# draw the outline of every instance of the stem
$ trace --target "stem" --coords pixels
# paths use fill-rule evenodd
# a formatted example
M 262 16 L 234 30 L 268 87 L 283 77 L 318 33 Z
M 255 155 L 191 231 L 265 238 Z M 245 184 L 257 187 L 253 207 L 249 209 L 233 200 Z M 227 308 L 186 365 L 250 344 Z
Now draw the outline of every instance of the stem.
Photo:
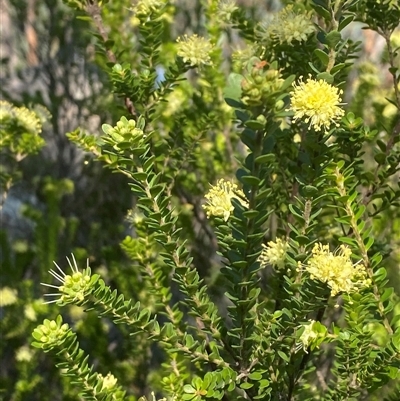
M 107 57 L 110 62 L 115 64 L 117 63 L 117 59 L 113 51 L 109 48 L 107 48 L 106 44 L 108 40 L 108 34 L 103 23 L 101 14 L 101 10 L 97 2 L 87 2 L 86 11 L 93 20 L 94 24 L 103 40 L 106 54 Z M 124 100 L 125 106 L 129 113 L 135 116 L 136 112 L 135 108 L 130 98 L 126 97 Z
M 338 27 L 338 23 L 336 20 L 336 15 L 338 12 L 341 5 L 341 0 L 336 0 L 334 6 L 331 10 L 331 15 L 332 19 L 331 22 L 332 24 L 331 31 L 337 31 Z M 334 48 L 330 48 L 328 56 L 329 58 L 328 64 L 326 68 L 326 73 L 330 73 L 331 69 L 334 67 L 336 59 L 336 52 Z
M 378 32 L 383 36 L 386 42 L 387 47 L 388 51 L 390 68 L 389 71 L 392 76 L 395 98 L 395 102 L 397 106 L 398 110 L 400 110 L 400 92 L 398 87 L 396 75 L 396 71 L 399 69 L 395 66 L 394 53 L 392 45 L 390 41 L 391 33 L 393 32 Z M 386 149 L 386 155 L 388 155 L 393 147 L 396 141 L 395 140 L 397 136 L 400 136 L 400 119 L 399 119 L 392 132 L 388 141 Z

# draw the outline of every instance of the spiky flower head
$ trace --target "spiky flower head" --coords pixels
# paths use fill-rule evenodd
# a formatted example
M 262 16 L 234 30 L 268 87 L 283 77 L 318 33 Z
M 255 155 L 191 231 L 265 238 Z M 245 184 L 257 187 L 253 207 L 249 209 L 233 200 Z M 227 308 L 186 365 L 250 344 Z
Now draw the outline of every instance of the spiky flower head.
M 309 36 L 316 30 L 312 22 L 310 13 L 302 13 L 294 11 L 293 5 L 289 5 L 272 17 L 272 20 L 266 22 L 261 25 L 261 36 L 267 40 L 275 40 L 282 44 L 284 43 L 291 44 L 293 40 L 299 42 L 306 41 Z
M 261 266 L 265 266 L 269 265 L 280 268 L 278 269 L 284 268 L 286 256 L 288 248 L 288 243 L 283 240 L 278 238 L 275 242 L 273 241 L 269 241 L 267 246 L 262 244 L 263 249 L 258 259 L 261 265 Z
M 56 320 L 51 320 L 45 319 L 43 323 L 36 328 L 34 330 L 32 334 L 36 341 L 32 345 L 38 348 L 42 348 L 45 352 L 55 347 L 60 345 L 72 334 L 71 330 L 67 324 L 62 322 L 62 318 L 59 314 Z
M 213 46 L 208 40 L 195 34 L 189 37 L 186 35 L 177 38 L 177 52 L 178 56 L 182 58 L 184 62 L 190 64 L 192 67 L 206 65 L 211 65 L 212 61 L 210 55 L 211 50 L 212 52 Z
M 226 222 L 235 208 L 230 201 L 234 198 L 239 200 L 242 204 L 246 204 L 245 203 L 242 198 L 244 198 L 244 193 L 240 190 L 238 188 L 236 184 L 226 180 L 220 179 L 215 186 L 211 186 L 211 188 L 205 196 L 207 200 L 207 204 L 203 205 L 203 207 L 206 212 L 208 217 L 213 216 L 218 216 L 223 217 Z
M 304 118 L 304 121 L 315 129 L 315 131 L 321 131 L 322 126 L 325 130 L 329 129 L 332 123 L 338 126 L 337 120 L 341 118 L 345 114 L 344 110 L 339 107 L 342 104 L 340 95 L 344 92 L 322 80 L 315 80 L 310 78 L 304 83 L 301 76 L 299 83 L 293 83 L 294 91 L 291 96 L 291 106 L 289 110 L 294 111 L 294 121 Z
M 94 289 L 95 282 L 98 280 L 99 276 L 95 275 L 91 276 L 91 270 L 89 266 L 89 262 L 87 259 L 87 268 L 82 271 L 78 269 L 74 255 L 72 253 L 72 264 L 68 256 L 67 259 L 68 263 L 72 271 L 72 275 L 66 275 L 58 265 L 53 261 L 59 273 L 54 270 L 49 271 L 52 276 L 62 283 L 62 285 L 58 286 L 42 283 L 41 284 L 51 288 L 57 289 L 59 293 L 45 294 L 45 296 L 54 296 L 59 298 L 46 303 L 51 303 L 56 302 L 62 305 L 73 303 L 78 304 L 76 305 L 82 304 L 86 297 L 88 297 Z
M 351 249 L 345 245 L 341 245 L 339 249 L 334 253 L 330 252 L 328 245 L 324 245 L 318 243 L 314 245 L 311 258 L 309 259 L 304 267 L 306 271 L 310 274 L 311 279 L 320 281 L 326 283 L 331 289 L 331 295 L 334 296 L 341 292 L 345 293 L 349 293 L 357 291 L 361 288 L 369 286 L 371 282 L 366 273 L 365 266 L 361 263 L 354 264 L 351 259 Z

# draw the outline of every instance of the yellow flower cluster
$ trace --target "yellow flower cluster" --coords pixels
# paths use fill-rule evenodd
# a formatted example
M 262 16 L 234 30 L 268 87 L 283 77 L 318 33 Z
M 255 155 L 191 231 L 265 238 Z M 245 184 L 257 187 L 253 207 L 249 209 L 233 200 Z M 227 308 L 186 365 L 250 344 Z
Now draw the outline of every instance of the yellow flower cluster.
M 237 185 L 229 181 L 223 180 L 225 179 L 220 179 L 215 186 L 212 186 L 209 192 L 204 196 L 207 200 L 207 204 L 203 205 L 203 207 L 206 212 L 208 217 L 213 216 L 219 216 L 223 217 L 226 222 L 229 218 L 231 213 L 233 212 L 234 208 L 231 202 L 232 198 L 236 198 L 244 204 L 246 203 L 240 198 L 244 197 L 244 193 L 238 189 Z
M 342 91 L 323 80 L 314 80 L 310 78 L 304 83 L 301 76 L 298 84 L 294 83 L 294 91 L 291 97 L 291 105 L 290 110 L 294 111 L 294 121 L 305 117 L 305 121 L 317 131 L 321 131 L 321 127 L 328 129 L 333 122 L 338 126 L 336 120 L 341 118 L 345 114 L 344 110 L 340 108 Z
M 15 124 L 25 132 L 30 133 L 35 135 L 39 135 L 42 131 L 42 122 L 39 116 L 36 112 L 25 107 L 17 107 L 6 101 L 0 101 L 0 123 L 7 125 L 12 123 Z
M 312 251 L 312 256 L 308 261 L 304 268 L 309 272 L 311 279 L 316 279 L 328 284 L 331 289 L 331 295 L 334 296 L 341 292 L 349 293 L 356 291 L 360 288 L 369 286 L 372 282 L 367 277 L 364 264 L 358 263 L 354 264 L 351 260 L 351 251 L 346 245 L 341 245 L 338 251 L 335 253 L 330 252 L 328 245 L 323 245 L 317 242 Z
M 304 325 L 304 330 L 299 340 L 303 344 L 303 348 L 306 353 L 308 347 L 312 342 L 314 340 L 318 337 L 318 332 L 314 331 L 313 328 L 314 324 L 316 323 L 315 320 L 310 320 L 310 324 Z
M 178 56 L 182 58 L 185 63 L 189 63 L 193 67 L 195 66 L 208 65 L 212 64 L 210 53 L 213 49 L 213 45 L 206 39 L 195 34 L 189 37 L 186 35 L 177 39 L 177 52 Z
M 288 243 L 278 238 L 275 243 L 274 241 L 268 241 L 268 248 L 266 245 L 262 244 L 263 249 L 261 254 L 258 259 L 262 267 L 263 266 L 270 265 L 275 266 L 279 268 L 284 268 L 285 264 L 285 260 L 288 247 Z
M 267 38 L 270 38 L 278 41 L 282 44 L 285 43 L 292 44 L 292 41 L 306 41 L 308 37 L 316 30 L 311 20 L 310 14 L 306 13 L 298 13 L 293 10 L 293 5 L 288 5 L 273 17 L 273 19 L 264 27 Z
M 299 347 L 296 347 L 298 351 L 301 347 L 307 354 L 308 352 L 307 350 L 309 346 L 312 349 L 316 347 L 318 348 L 321 343 L 328 335 L 328 331 L 326 327 L 322 324 L 314 320 L 310 320 L 309 323 L 301 326 L 304 330 L 299 338 L 300 342 Z

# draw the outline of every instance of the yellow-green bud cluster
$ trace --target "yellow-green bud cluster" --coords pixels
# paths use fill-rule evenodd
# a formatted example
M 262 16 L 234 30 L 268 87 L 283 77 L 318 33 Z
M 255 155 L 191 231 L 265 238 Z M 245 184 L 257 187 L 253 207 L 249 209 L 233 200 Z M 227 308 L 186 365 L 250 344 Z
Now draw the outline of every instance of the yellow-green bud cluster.
M 33 330 L 33 334 L 32 334 L 36 341 L 34 345 L 39 347 L 46 351 L 58 346 L 62 344 L 71 333 L 71 331 L 67 323 L 62 324 L 62 317 L 59 315 L 56 320 L 51 320 L 45 319 L 43 323 Z
M 241 85 L 242 89 L 242 96 L 241 100 L 245 105 L 252 106 L 258 106 L 267 103 L 271 95 L 279 91 L 284 81 L 281 77 L 280 71 L 273 68 L 264 69 L 267 63 L 261 61 L 254 64 L 249 73 L 243 80 Z
M 133 145 L 138 146 L 142 145 L 145 135 L 142 129 L 136 127 L 136 122 L 132 119 L 128 120 L 126 117 L 122 117 L 113 128 L 112 126 L 107 124 L 103 124 L 102 128 L 104 133 L 109 137 L 105 139 L 113 145 L 113 147 L 117 150 L 129 147 Z

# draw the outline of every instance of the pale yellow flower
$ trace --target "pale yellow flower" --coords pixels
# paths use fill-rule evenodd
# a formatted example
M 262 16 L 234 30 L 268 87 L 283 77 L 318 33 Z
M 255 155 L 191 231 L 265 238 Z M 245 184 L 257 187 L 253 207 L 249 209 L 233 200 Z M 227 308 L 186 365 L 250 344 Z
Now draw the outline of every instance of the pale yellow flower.
M 176 89 L 168 94 L 166 100 L 167 100 L 165 109 L 162 114 L 166 117 L 169 117 L 173 115 L 184 108 L 186 102 L 187 105 L 188 101 L 188 96 L 182 88 L 177 87 Z
M 246 47 L 239 49 L 234 50 L 232 54 L 232 59 L 234 63 L 238 64 L 242 68 L 249 63 L 254 56 L 256 51 L 256 47 L 253 45 L 246 45 Z
M 293 142 L 296 143 L 300 143 L 302 139 L 301 138 L 300 134 L 296 133 L 293 138 Z
M 312 251 L 312 256 L 304 267 L 309 273 L 312 279 L 327 283 L 331 290 L 331 295 L 334 296 L 340 292 L 349 293 L 356 291 L 360 288 L 368 286 L 372 283 L 367 277 L 365 266 L 361 263 L 354 264 L 351 259 L 351 249 L 345 245 L 341 245 L 338 251 L 334 253 L 330 252 L 328 245 L 323 245 L 317 242 Z
M 168 399 L 164 398 L 157 400 L 157 399 L 154 392 L 151 392 L 151 394 L 152 400 L 148 400 L 151 401 L 168 401 L 166 400 Z M 138 401 L 148 401 L 146 397 L 142 396 L 144 397 L 140 397 Z M 175 401 L 178 399 L 174 396 L 171 401 Z
M 236 11 L 238 7 L 235 0 L 220 0 L 218 3 L 217 13 L 217 17 L 222 21 L 226 23 L 230 21 L 232 13 Z
M 7 122 L 8 123 L 13 117 L 13 105 L 10 103 L 6 101 L 0 100 L 0 123 L 3 124 Z
M 263 250 L 258 259 L 262 266 L 270 265 L 275 266 L 279 268 L 284 268 L 285 264 L 286 255 L 288 247 L 288 243 L 285 241 L 278 238 L 275 242 L 273 241 L 268 241 L 268 247 L 262 243 Z
M 143 15 L 148 15 L 152 12 L 156 11 L 163 7 L 166 3 L 165 0 L 139 0 L 133 5 L 132 10 L 136 13 L 134 14 Z
M 103 378 L 102 374 L 98 374 L 99 380 L 100 378 L 103 382 L 102 385 L 102 389 L 101 391 L 113 388 L 116 384 L 117 382 L 117 378 L 116 378 L 110 373 L 109 373 L 104 377 Z
M 30 362 L 32 359 L 33 355 L 33 351 L 29 346 L 25 345 L 23 345 L 16 351 L 15 358 L 18 362 Z
M 317 338 L 318 338 L 318 332 L 313 330 L 314 325 L 317 321 L 311 319 L 309 324 L 303 326 L 304 330 L 302 334 L 299 339 L 300 341 L 303 345 L 303 349 L 307 352 L 307 349 L 312 342 Z
M 305 118 L 304 121 L 314 128 L 317 131 L 321 131 L 321 126 L 328 130 L 332 123 L 338 126 L 337 120 L 341 118 L 345 114 L 344 110 L 339 107 L 342 104 L 340 95 L 344 92 L 322 80 L 314 80 L 310 78 L 304 83 L 301 76 L 298 84 L 294 83 L 294 91 L 291 97 L 291 105 L 290 110 L 294 111 L 294 121 Z
M 32 304 L 29 304 L 25 306 L 24 311 L 24 315 L 28 320 L 32 321 L 36 321 L 37 319 L 37 315 L 35 310 Z
M 240 198 L 243 197 L 244 199 L 244 193 L 238 189 L 237 185 L 229 181 L 223 180 L 225 179 L 220 179 L 215 186 L 212 186 L 209 192 L 204 196 L 207 200 L 207 204 L 203 205 L 203 207 L 206 212 L 208 217 L 213 216 L 219 216 L 223 217 L 226 222 L 229 218 L 231 213 L 233 212 L 234 208 L 231 202 L 233 198 L 239 199 L 244 205 L 246 203 Z
M 296 347 L 296 352 L 302 348 L 307 353 L 308 353 L 307 349 L 310 347 L 312 349 L 316 347 L 318 348 L 321 343 L 329 336 L 327 328 L 319 322 L 314 320 L 310 320 L 309 323 L 301 326 L 304 330 L 299 338 L 299 342 Z
M 17 302 L 18 298 L 17 290 L 9 287 L 4 287 L 0 289 L 0 307 L 8 306 L 13 304 Z
M 266 40 L 270 38 L 278 41 L 282 44 L 284 43 L 291 44 L 295 40 L 301 42 L 306 40 L 315 30 L 314 24 L 312 22 L 310 13 L 298 13 L 293 10 L 293 5 L 289 5 L 273 16 L 271 21 L 265 23 L 260 27 L 264 30 L 262 36 L 266 36 Z
M 199 66 L 203 65 L 212 64 L 210 53 L 213 49 L 213 45 L 206 39 L 195 34 L 189 37 L 186 35 L 177 39 L 177 52 L 178 56 L 182 58 L 185 63 L 188 63 L 192 66 Z

